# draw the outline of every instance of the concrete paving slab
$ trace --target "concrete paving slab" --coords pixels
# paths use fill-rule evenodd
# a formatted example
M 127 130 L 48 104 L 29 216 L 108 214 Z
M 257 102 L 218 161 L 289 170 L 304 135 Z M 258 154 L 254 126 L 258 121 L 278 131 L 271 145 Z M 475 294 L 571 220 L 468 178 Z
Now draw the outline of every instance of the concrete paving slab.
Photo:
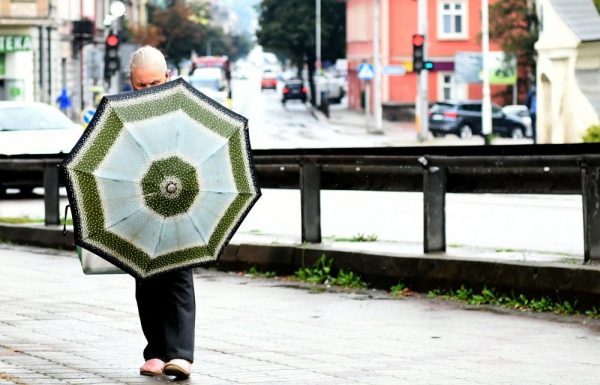
M 201 269 L 195 276 L 197 312 L 196 360 L 192 377 L 181 384 L 432 384 L 595 384 L 600 367 L 600 325 L 596 322 L 557 322 L 555 317 L 524 317 L 513 312 L 504 315 L 487 312 L 465 311 L 453 304 L 421 298 L 394 300 L 383 292 L 371 291 L 373 299 L 363 295 L 328 291 L 318 294 L 283 286 L 280 280 L 265 280 Z M 170 382 L 169 377 L 151 378 L 139 376 L 137 371 L 143 360 L 141 353 L 144 341 L 136 311 L 133 279 L 126 275 L 84 276 L 77 260 L 65 253 L 50 255 L 20 247 L 0 249 L 1 276 L 0 285 L 0 384 L 152 384 Z M 98 314 L 111 314 L 116 317 L 102 317 Z

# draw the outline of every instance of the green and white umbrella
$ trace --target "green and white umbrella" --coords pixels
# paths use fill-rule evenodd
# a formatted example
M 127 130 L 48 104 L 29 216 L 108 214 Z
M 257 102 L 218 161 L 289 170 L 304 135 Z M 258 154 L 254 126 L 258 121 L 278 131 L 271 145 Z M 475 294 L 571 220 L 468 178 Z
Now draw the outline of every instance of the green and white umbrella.
M 66 175 L 68 197 L 72 208 L 76 244 L 97 254 L 136 277 L 145 278 L 171 271 L 198 266 L 217 261 L 223 250 L 251 208 L 261 195 L 255 177 L 249 140 L 247 119 L 231 111 L 199 92 L 182 79 L 140 91 L 105 97 L 81 139 L 60 166 Z

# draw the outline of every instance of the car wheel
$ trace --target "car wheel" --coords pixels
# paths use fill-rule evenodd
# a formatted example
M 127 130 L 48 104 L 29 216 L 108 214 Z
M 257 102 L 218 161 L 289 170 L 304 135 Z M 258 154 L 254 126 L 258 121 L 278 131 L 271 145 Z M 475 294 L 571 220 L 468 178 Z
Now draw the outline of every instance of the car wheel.
M 444 134 L 436 132 L 433 132 L 432 135 L 436 138 L 444 137 Z
M 511 138 L 515 140 L 522 139 L 524 138 L 524 132 L 523 128 L 519 127 L 513 127 L 511 133 Z
M 458 130 L 458 135 L 460 139 L 471 139 L 473 135 L 473 132 L 471 127 L 467 125 L 461 125 Z

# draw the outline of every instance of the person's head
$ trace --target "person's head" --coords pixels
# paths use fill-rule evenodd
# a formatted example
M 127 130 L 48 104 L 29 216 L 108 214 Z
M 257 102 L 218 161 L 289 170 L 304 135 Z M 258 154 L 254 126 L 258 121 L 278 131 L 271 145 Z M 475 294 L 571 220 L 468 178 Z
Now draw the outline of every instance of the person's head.
M 145 46 L 140 48 L 132 54 L 128 67 L 130 75 L 130 79 L 133 90 L 139 90 L 166 83 L 170 78 L 170 73 L 167 69 L 166 61 L 162 53 L 154 47 L 149 46 Z

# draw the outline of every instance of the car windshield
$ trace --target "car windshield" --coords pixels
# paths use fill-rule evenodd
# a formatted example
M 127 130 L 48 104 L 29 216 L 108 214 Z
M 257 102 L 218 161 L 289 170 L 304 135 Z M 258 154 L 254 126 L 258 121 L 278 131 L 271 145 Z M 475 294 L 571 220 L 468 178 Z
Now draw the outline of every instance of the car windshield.
M 205 89 L 210 89 L 215 91 L 219 91 L 219 83 L 218 79 L 209 79 L 197 78 L 194 78 L 190 79 L 190 84 L 194 87 L 198 89 L 204 88 Z
M 73 122 L 57 109 L 47 106 L 22 106 L 0 107 L 0 130 L 8 130 L 12 131 L 31 130 L 62 129 L 67 129 L 73 126 Z
M 453 108 L 455 105 L 451 103 L 435 103 L 430 109 L 431 112 L 443 112 Z

